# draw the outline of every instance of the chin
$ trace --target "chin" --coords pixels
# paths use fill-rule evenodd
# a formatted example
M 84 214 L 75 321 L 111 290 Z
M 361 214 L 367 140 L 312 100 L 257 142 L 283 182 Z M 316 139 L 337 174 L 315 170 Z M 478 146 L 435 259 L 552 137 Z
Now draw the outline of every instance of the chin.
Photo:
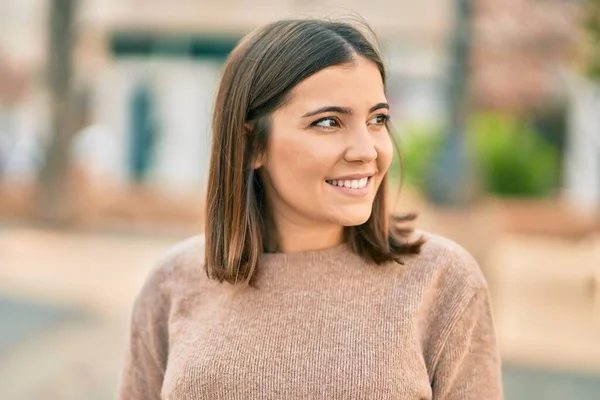
M 337 223 L 341 225 L 346 227 L 362 225 L 368 221 L 371 215 L 371 208 L 367 209 L 369 210 L 361 211 L 348 212 L 341 215 L 337 215 L 335 219 Z

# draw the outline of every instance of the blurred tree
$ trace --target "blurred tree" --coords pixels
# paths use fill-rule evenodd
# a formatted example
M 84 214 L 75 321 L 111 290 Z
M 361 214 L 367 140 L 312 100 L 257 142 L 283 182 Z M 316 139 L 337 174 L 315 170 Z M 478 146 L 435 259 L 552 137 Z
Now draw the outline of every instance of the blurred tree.
M 147 177 L 152 164 L 158 132 L 154 110 L 153 99 L 149 83 L 145 82 L 140 85 L 134 92 L 131 103 L 131 118 L 129 156 L 129 172 L 134 183 L 142 183 Z
M 71 139 L 76 130 L 74 114 L 74 100 L 72 87 L 73 63 L 73 49 L 75 41 L 74 22 L 77 0 L 50 0 L 49 5 L 47 78 L 49 95 L 51 122 L 51 130 L 45 153 L 43 165 L 39 175 L 37 197 L 37 216 L 41 221 L 53 224 L 64 224 L 70 217 L 70 211 L 67 203 L 68 197 L 68 186 L 67 177 L 69 169 L 69 151 Z
M 470 160 L 470 156 L 465 138 L 466 125 L 469 103 L 468 79 L 472 30 L 471 31 L 472 9 L 472 0 L 453 0 L 455 10 L 452 37 L 449 50 L 449 75 L 447 79 L 448 86 L 447 98 L 448 110 L 446 132 L 443 145 L 431 164 L 427 179 L 426 192 L 428 198 L 434 203 L 442 205 L 463 205 L 470 202 L 474 197 L 477 185 L 474 179 L 473 164 Z
M 472 164 L 477 166 L 477 189 L 495 196 L 529 198 L 539 198 L 555 194 L 560 186 L 560 154 L 556 146 L 552 143 L 526 118 L 492 112 L 477 112 L 470 115 L 466 130 L 462 136 L 465 148 L 471 152 Z M 433 164 L 440 153 L 442 146 L 447 145 L 447 135 L 438 127 L 432 125 L 411 127 L 403 132 L 402 152 L 407 169 L 405 183 L 421 192 L 426 191 L 430 183 L 425 179 L 428 167 Z M 400 166 L 396 156 L 390 176 L 392 180 L 398 181 L 398 174 L 393 174 Z
M 589 37 L 589 44 L 587 60 L 587 75 L 596 80 L 600 79 L 600 0 L 588 0 L 586 16 L 586 26 Z

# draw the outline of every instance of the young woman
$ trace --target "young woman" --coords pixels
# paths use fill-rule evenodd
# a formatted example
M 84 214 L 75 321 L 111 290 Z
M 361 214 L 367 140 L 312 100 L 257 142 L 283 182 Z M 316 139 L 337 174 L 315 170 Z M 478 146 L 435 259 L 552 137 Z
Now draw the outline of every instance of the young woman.
M 245 38 L 227 59 L 214 110 L 211 164 L 208 180 L 205 236 L 188 239 L 170 249 L 148 277 L 134 304 L 129 345 L 119 391 L 120 399 L 422 399 L 493 400 L 502 398 L 500 364 L 486 282 L 473 258 L 455 243 L 434 235 L 401 229 L 402 219 L 390 219 L 386 207 L 386 177 L 394 152 L 387 124 L 390 112 L 385 93 L 385 70 L 378 52 L 360 31 L 345 23 L 315 20 L 283 20 L 259 29 Z

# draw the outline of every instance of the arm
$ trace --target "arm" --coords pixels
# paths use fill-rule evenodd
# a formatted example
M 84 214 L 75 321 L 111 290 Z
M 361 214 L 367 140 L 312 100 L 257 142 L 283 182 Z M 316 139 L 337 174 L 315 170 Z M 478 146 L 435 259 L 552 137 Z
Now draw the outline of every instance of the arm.
M 488 291 L 485 287 L 479 289 L 473 296 L 451 326 L 447 337 L 440 349 L 432 381 L 433 400 L 498 400 L 502 399 L 501 365 L 492 316 Z
M 168 355 L 168 335 L 167 322 L 169 310 L 169 298 L 165 288 L 166 282 L 167 269 L 165 265 L 157 267 L 150 273 L 135 300 L 132 311 L 125 360 L 118 388 L 118 400 L 145 400 L 160 399 L 161 388 Z

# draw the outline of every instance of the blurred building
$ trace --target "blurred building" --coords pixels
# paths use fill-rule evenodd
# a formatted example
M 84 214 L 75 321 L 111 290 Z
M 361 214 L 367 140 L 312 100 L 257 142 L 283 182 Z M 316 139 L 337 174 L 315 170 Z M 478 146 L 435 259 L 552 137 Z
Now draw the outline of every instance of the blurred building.
M 45 17 L 44 1 L 0 1 L 0 179 L 15 176 L 30 178 L 35 174 L 34 170 L 39 154 L 40 141 L 43 140 L 46 115 L 44 104 L 44 81 L 41 68 L 45 55 Z
M 443 0 L 427 0 L 416 3 L 381 0 L 343 2 L 343 7 L 334 2 L 263 0 L 259 1 L 227 0 L 216 2 L 184 0 L 81 0 L 79 18 L 77 22 L 76 79 L 79 91 L 87 94 L 91 126 L 80 133 L 74 143 L 75 159 L 87 165 L 99 177 L 117 182 L 145 180 L 176 190 L 194 189 L 202 186 L 208 163 L 210 114 L 221 66 L 227 54 L 244 34 L 261 25 L 280 18 L 302 16 L 325 16 L 353 18 L 352 11 L 361 14 L 381 37 L 390 69 L 389 96 L 397 119 L 407 123 L 440 120 L 443 114 L 443 87 L 446 39 L 451 15 L 451 3 Z M 47 40 L 46 30 L 47 0 L 16 0 L 2 3 L 0 13 L 0 36 L 10 45 L 6 47 L 8 56 L 22 64 L 34 89 L 22 103 L 43 110 L 44 63 Z M 19 136 L 42 137 L 47 128 L 47 120 L 42 110 L 24 114 L 37 122 L 32 126 L 19 128 Z
M 562 72 L 567 67 L 573 66 L 581 40 L 581 27 L 582 1 L 479 0 L 474 2 L 474 30 L 475 44 L 473 50 L 473 74 L 472 78 L 474 101 L 478 107 L 505 110 L 522 114 L 548 104 L 566 102 L 567 90 Z
M 596 83 L 586 80 L 581 71 L 582 55 L 587 39 L 582 29 L 586 2 L 577 0 L 569 1 L 545 0 L 540 1 L 518 0 L 479 0 L 474 2 L 474 44 L 472 56 L 472 74 L 471 79 L 474 106 L 479 109 L 496 110 L 516 114 L 533 122 L 536 129 L 562 153 L 562 185 L 567 199 L 575 205 L 596 209 L 600 203 L 600 101 Z
M 352 11 L 362 15 L 381 37 L 389 67 L 388 93 L 397 126 L 440 123 L 445 115 L 445 84 L 448 67 L 448 41 L 456 2 L 441 0 L 424 0 L 419 2 L 379 0 L 331 1 L 265 0 L 224 0 L 216 3 L 198 0 L 80 0 L 76 31 L 77 35 L 75 81 L 90 125 L 77 135 L 73 144 L 74 160 L 99 179 L 124 184 L 134 181 L 150 182 L 173 190 L 197 190 L 202 188 L 209 158 L 209 129 L 212 104 L 223 60 L 241 37 L 252 29 L 276 19 L 300 16 L 325 16 L 353 18 Z M 577 54 L 581 11 L 581 1 L 480 0 L 473 3 L 473 45 L 470 81 L 474 107 L 527 115 L 548 105 L 576 104 L 572 86 L 561 71 L 570 70 Z M 2 67 L 0 83 L 0 179 L 32 179 L 40 166 L 49 127 L 45 67 L 48 43 L 47 20 L 49 0 L 7 0 L 0 3 L 0 57 Z M 600 157 L 593 153 L 582 168 L 571 168 L 565 173 L 567 186 L 578 186 L 572 193 L 582 192 L 590 180 L 600 181 L 594 176 L 582 179 L 580 170 L 596 164 Z M 570 159 L 579 160 L 581 152 L 577 151 Z M 557 123 L 546 121 L 546 125 L 556 129 Z

